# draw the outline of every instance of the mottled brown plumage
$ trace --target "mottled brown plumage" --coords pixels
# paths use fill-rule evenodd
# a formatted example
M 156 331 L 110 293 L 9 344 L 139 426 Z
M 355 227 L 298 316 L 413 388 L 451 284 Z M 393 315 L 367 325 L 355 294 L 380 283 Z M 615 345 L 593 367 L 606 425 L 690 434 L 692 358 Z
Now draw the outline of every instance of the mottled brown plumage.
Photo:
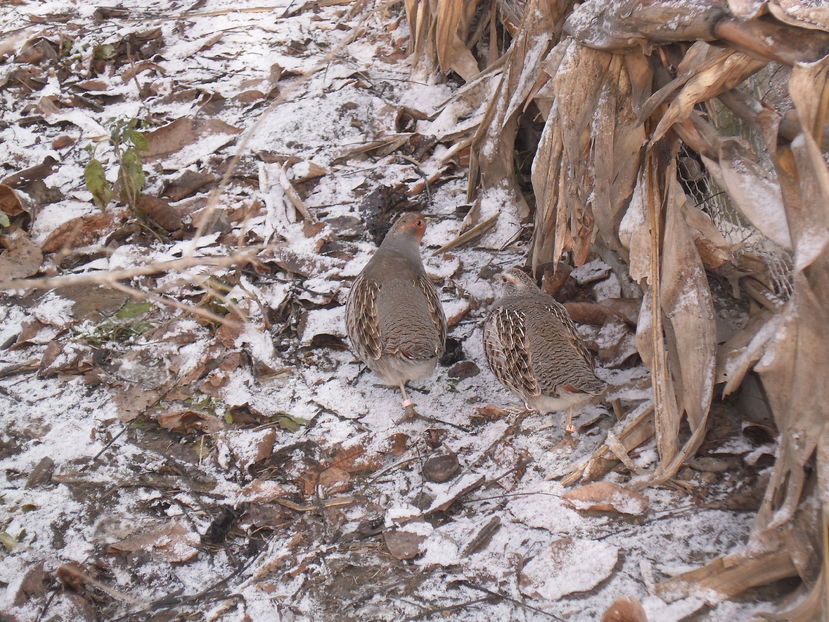
M 405 389 L 405 383 L 431 374 L 444 350 L 446 335 L 446 319 L 436 291 L 425 272 L 419 252 L 419 245 L 425 231 L 425 220 L 421 214 L 414 213 L 401 216 L 390 230 L 370 261 L 355 280 L 349 293 L 346 309 L 346 324 L 353 348 L 358 357 L 387 384 L 401 387 L 405 405 L 410 405 Z
M 578 335 L 575 327 L 565 308 L 553 298 L 540 291 L 533 280 L 518 268 L 511 268 L 501 275 L 504 285 L 503 293 L 484 322 L 483 331 L 484 350 L 490 368 L 501 383 L 525 402 L 527 408 L 547 412 L 568 409 L 568 431 L 572 431 L 570 421 L 573 408 L 588 402 L 595 396 L 603 392 L 606 386 L 595 374 L 591 355 Z

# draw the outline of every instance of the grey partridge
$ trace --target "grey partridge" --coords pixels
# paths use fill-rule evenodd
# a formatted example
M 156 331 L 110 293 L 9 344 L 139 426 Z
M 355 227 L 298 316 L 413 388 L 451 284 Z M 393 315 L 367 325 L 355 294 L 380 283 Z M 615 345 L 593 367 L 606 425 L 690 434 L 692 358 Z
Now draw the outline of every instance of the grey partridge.
M 551 412 L 568 409 L 566 429 L 569 434 L 575 431 L 572 422 L 573 408 L 587 403 L 606 388 L 606 384 L 595 375 L 591 354 L 579 336 L 565 307 L 539 289 L 531 278 L 518 268 L 511 268 L 500 274 L 503 285 L 502 296 L 495 304 L 483 325 L 483 338 L 485 354 L 490 368 L 499 381 L 523 400 L 528 410 Z
M 435 288 L 427 276 L 421 259 L 419 247 L 426 229 L 426 222 L 421 213 L 407 213 L 400 217 L 391 228 L 378 249 L 354 282 L 349 293 L 346 308 L 346 326 L 353 348 L 358 357 L 387 384 L 399 387 L 403 395 L 404 409 L 412 406 L 405 389 L 406 382 L 431 375 L 444 350 L 446 335 L 446 318 Z

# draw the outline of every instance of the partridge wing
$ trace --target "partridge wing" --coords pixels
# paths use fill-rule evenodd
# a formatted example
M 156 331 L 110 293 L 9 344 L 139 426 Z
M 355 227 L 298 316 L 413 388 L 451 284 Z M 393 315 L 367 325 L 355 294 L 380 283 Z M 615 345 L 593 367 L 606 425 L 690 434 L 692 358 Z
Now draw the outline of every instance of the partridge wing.
M 524 398 L 540 395 L 540 389 L 532 370 L 532 362 L 526 330 L 526 318 L 522 312 L 497 306 L 489 315 L 484 326 L 484 349 L 489 366 L 497 378 L 508 388 Z
M 446 317 L 439 299 L 435 288 L 425 274 L 417 278 L 416 283 L 417 287 L 423 292 L 427 303 L 428 309 L 438 333 L 438 342 L 436 346 L 435 354 L 440 357 L 443 353 L 446 339 L 447 327 Z
M 379 359 L 383 351 L 377 308 L 377 297 L 380 290 L 379 284 L 361 274 L 355 280 L 349 293 L 346 309 L 346 321 L 348 333 L 353 345 L 359 357 L 366 361 Z

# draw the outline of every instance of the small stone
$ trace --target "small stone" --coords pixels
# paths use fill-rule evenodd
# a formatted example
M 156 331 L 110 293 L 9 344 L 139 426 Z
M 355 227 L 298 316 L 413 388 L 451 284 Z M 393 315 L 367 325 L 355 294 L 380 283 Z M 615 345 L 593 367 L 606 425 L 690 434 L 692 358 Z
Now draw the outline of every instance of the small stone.
M 32 470 L 26 481 L 25 488 L 30 489 L 49 482 L 51 478 L 54 468 L 54 461 L 47 456 L 41 459 L 38 463 Z
M 464 361 L 454 364 L 448 371 L 448 376 L 451 378 L 460 379 L 464 379 L 476 376 L 480 373 L 479 367 L 472 361 Z
M 456 476 L 460 470 L 460 464 L 455 454 L 446 454 L 433 457 L 426 461 L 422 469 L 422 473 L 425 479 L 430 482 L 439 483 L 447 482 Z

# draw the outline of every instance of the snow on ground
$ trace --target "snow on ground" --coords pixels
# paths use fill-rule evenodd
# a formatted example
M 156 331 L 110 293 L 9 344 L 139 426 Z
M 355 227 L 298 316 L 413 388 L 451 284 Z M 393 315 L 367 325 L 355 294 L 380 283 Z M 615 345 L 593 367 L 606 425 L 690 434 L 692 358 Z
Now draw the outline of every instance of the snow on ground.
M 591 455 L 615 420 L 606 403 L 584 408 L 575 447 L 565 442 L 559 416 L 534 414 L 513 427 L 515 402 L 485 367 L 479 324 L 495 294 L 491 280 L 500 268 L 525 261 L 526 236 L 498 251 L 521 227 L 509 210 L 485 241 L 432 257 L 431 252 L 455 238 L 467 209 L 465 171 L 457 166 L 432 188 L 432 200 L 413 190 L 423 179 L 412 161 L 416 150 L 362 153 L 360 147 L 396 134 L 401 103 L 429 115 L 453 93 L 454 84 L 409 83 L 402 6 L 377 3 L 352 15 L 349 4 L 287 2 L 121 2 L 123 13 L 97 19 L 87 3 L 56 0 L 0 8 L 0 26 L 23 42 L 66 38 L 66 71 L 42 62 L 28 79 L 43 80 L 42 90 L 27 88 L 21 74 L 0 73 L 0 162 L 8 175 L 53 157 L 58 165 L 43 181 L 58 194 L 47 200 L 27 186 L 31 240 L 43 244 L 62 224 L 98 214 L 82 176 L 93 148 L 111 182 L 117 177 L 117 157 L 106 138 L 114 119 L 148 118 L 154 130 L 181 118 L 228 124 L 242 133 L 219 126 L 144 164 L 147 194 L 157 195 L 186 171 L 211 174 L 213 182 L 168 204 L 184 213 L 182 228 L 152 236 L 119 215 L 63 263 L 48 254 L 41 269 L 56 274 L 132 267 L 187 256 L 226 256 L 246 244 L 277 243 L 259 254 L 260 266 L 200 268 L 138 278 L 131 285 L 220 312 L 234 306 L 249 320 L 244 329 L 230 329 L 154 303 L 147 308 L 124 307 L 127 296 L 86 286 L 80 291 L 5 295 L 0 310 L 0 476 L 4 557 L 0 570 L 0 608 L 15 620 L 172 619 L 177 611 L 214 620 L 596 620 L 620 595 L 638 598 L 652 620 L 745 619 L 768 604 L 750 599 L 709 608 L 696 596 L 664 603 L 653 584 L 734 550 L 746 539 L 752 515 L 725 504 L 737 475 L 686 472 L 686 485 L 644 490 L 649 508 L 640 514 L 578 510 L 564 498 L 567 488 L 546 478 Z M 432 216 L 423 256 L 454 325 L 449 333 L 462 350 L 412 391 L 423 420 L 400 421 L 399 395 L 359 368 L 344 344 L 343 306 L 348 285 L 369 258 L 390 218 L 408 203 Z M 630 330 L 583 328 L 599 348 L 618 349 L 598 371 L 627 412 L 649 399 L 646 371 L 630 357 Z M 192 245 L 191 214 L 203 208 L 237 150 L 242 159 L 216 205 L 226 223 Z M 618 278 L 598 258 L 573 274 L 601 300 L 619 296 Z M 126 39 L 157 28 L 147 55 L 90 68 Z M 282 165 L 321 228 L 306 231 L 278 177 Z M 427 481 L 424 472 L 436 457 L 456 466 L 447 481 Z M 638 469 L 654 464 L 656 450 L 648 443 L 631 455 Z M 421 171 L 436 171 L 446 146 L 422 153 Z M 444 111 L 432 129 L 443 134 L 461 122 Z M 498 192 L 485 196 L 484 216 L 499 210 Z M 749 450 L 739 435 L 718 445 Z M 622 469 L 606 478 L 623 485 L 631 475 Z M 73 85 L 92 79 L 104 81 L 80 93 Z M 55 147 L 60 136 L 70 136 L 70 146 Z M 453 364 L 472 361 L 462 374 Z M 414 134 L 431 129 L 422 119 Z

